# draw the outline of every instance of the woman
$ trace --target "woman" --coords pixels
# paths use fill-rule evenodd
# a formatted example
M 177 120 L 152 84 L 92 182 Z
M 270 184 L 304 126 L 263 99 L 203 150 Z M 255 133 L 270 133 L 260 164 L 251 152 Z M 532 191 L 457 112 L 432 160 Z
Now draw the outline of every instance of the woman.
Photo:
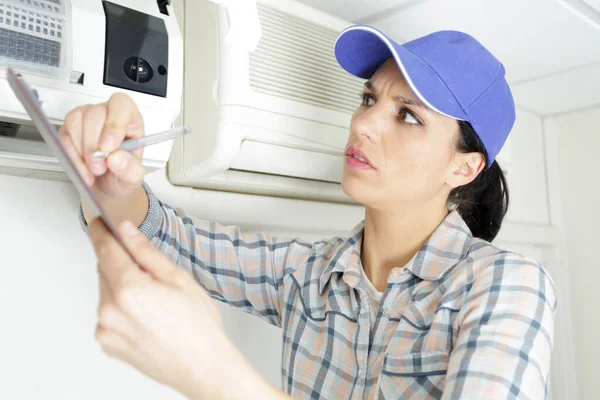
M 546 397 L 556 304 L 555 286 L 539 263 L 490 245 L 499 230 L 508 205 L 508 194 L 503 174 L 495 159 L 514 124 L 515 109 L 502 64 L 471 36 L 456 31 L 442 31 L 399 45 L 374 28 L 356 25 L 341 32 L 334 49 L 340 65 L 350 73 L 366 79 L 361 103 L 352 117 L 341 187 L 350 197 L 365 205 L 365 219 L 346 237 L 312 243 L 242 233 L 237 229 L 189 217 L 158 201 L 143 180 L 142 155 L 116 151 L 105 161 L 89 157 L 98 148 L 114 151 L 125 138 L 143 135 L 143 123 L 135 105 L 124 95 L 113 96 L 107 104 L 78 108 L 69 114 L 60 132 L 116 223 L 123 222 L 122 235 L 134 258 L 129 258 L 97 220 L 90 224 L 90 234 L 99 258 L 102 291 L 97 337 L 104 350 L 191 398 L 275 398 L 285 396 L 263 382 L 226 339 L 204 289 L 212 297 L 254 314 L 283 329 L 282 387 L 289 396 L 307 398 L 439 398 L 536 399 Z M 87 207 L 83 205 L 82 218 L 89 219 Z M 193 284 L 188 270 L 200 285 Z

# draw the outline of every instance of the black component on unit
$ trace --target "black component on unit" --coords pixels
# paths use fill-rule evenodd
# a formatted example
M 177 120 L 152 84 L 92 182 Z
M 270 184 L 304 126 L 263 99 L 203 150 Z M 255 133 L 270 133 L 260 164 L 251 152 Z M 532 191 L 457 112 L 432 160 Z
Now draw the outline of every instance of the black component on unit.
M 7 122 L 0 121 L 0 136 L 11 137 L 15 137 L 20 127 L 20 125 L 18 124 Z
M 153 76 L 153 72 L 152 68 L 148 62 L 142 58 L 138 57 L 131 57 L 126 60 L 123 68 L 125 73 L 132 81 L 137 82 L 143 83 L 147 82 L 151 80 Z
M 104 0 L 103 5 L 106 18 L 105 57 L 103 83 L 108 85 L 163 97 L 166 97 L 168 78 L 168 36 L 164 21 L 160 18 Z
M 171 0 L 157 0 L 157 5 L 158 3 L 159 10 L 162 14 L 169 15 L 168 11 L 167 6 L 171 4 Z

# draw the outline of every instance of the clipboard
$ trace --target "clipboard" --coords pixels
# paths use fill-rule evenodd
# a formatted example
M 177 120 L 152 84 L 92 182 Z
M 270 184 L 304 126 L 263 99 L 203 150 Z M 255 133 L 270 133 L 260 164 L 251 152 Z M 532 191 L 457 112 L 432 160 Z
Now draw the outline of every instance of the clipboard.
M 21 75 L 15 72 L 9 67 L 7 70 L 7 78 L 9 85 L 29 116 L 42 137 L 56 157 L 79 193 L 92 210 L 94 217 L 98 217 L 102 221 L 109 231 L 132 259 L 135 259 L 129 251 L 120 237 L 116 228 L 109 220 L 105 212 L 90 187 L 86 184 L 84 179 L 75 166 L 64 147 L 56 129 L 42 109 L 39 101 L 33 89 L 29 87 Z

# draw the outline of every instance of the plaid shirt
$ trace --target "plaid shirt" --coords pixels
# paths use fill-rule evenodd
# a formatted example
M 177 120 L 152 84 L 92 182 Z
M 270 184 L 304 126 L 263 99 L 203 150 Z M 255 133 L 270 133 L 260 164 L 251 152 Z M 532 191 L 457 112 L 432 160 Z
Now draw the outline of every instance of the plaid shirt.
M 314 243 L 243 233 L 239 229 L 189 217 L 158 201 L 145 184 L 150 200 L 148 216 L 140 229 L 173 261 L 190 272 L 212 297 L 260 317 L 283 329 L 282 388 L 293 397 L 313 399 L 430 399 L 546 399 L 553 338 L 553 323 L 556 306 L 555 286 L 548 274 L 536 261 L 502 250 L 474 237 L 458 213 L 452 211 L 420 250 L 405 267 L 393 269 L 374 324 L 371 329 L 368 295 L 362 290 L 360 250 L 364 224 L 360 223 L 347 238 L 335 238 Z

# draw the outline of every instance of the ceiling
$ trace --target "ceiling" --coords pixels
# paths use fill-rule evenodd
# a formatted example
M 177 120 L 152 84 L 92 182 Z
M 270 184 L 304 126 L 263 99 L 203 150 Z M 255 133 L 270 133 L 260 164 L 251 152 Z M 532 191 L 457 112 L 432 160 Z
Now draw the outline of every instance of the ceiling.
M 474 36 L 504 63 L 507 71 L 507 79 L 513 92 L 517 107 L 542 115 L 559 114 L 600 105 L 600 0 L 366 0 L 298 0 L 301 2 L 351 22 L 371 25 L 381 30 L 399 42 L 408 41 L 435 31 L 444 29 L 461 30 Z

